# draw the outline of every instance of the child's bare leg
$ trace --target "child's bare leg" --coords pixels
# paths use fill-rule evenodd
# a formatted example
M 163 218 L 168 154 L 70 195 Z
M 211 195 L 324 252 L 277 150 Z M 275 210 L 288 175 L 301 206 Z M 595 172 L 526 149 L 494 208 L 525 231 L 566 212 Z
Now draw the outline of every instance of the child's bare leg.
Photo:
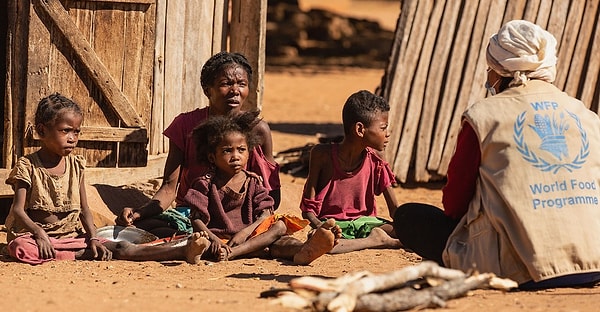
M 286 232 L 287 228 L 284 222 L 280 220 L 274 223 L 267 231 L 249 239 L 242 244 L 232 247 L 230 252 L 228 253 L 222 249 L 219 257 L 219 261 L 226 260 L 230 260 L 244 256 L 248 257 L 266 255 L 264 249 L 268 247 L 283 236 Z
M 368 237 L 355 239 L 340 239 L 338 244 L 331 249 L 330 253 L 335 254 L 345 253 L 355 251 L 366 249 L 383 249 L 387 248 L 394 249 L 401 248 L 402 246 L 401 242 L 397 239 L 390 236 L 384 229 L 387 224 L 380 227 L 377 227 L 372 230 Z
M 206 234 L 194 233 L 188 239 L 187 244 L 182 246 L 160 246 L 162 245 L 152 246 L 138 245 L 127 242 L 107 242 L 103 244 L 113 252 L 113 259 L 139 261 L 155 261 L 178 260 L 185 260 L 190 263 L 195 264 L 199 263 L 201 255 L 211 245 L 206 236 Z
M 269 248 L 269 253 L 272 258 L 293 260 L 294 256 L 300 251 L 304 243 L 296 238 L 291 236 L 283 236 L 272 244 Z
M 320 227 L 315 230 L 312 236 L 307 240 L 299 251 L 294 257 L 293 260 L 295 264 L 303 265 L 307 265 L 322 255 L 332 250 L 332 249 L 337 242 L 341 234 L 333 219 L 328 219 L 326 222 L 322 223 Z

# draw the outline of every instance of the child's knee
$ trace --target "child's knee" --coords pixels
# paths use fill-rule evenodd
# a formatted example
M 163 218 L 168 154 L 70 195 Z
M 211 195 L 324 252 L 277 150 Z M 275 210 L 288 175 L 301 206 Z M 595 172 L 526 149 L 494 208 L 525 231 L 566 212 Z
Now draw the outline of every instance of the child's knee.
M 286 234 L 287 232 L 287 227 L 285 223 L 281 220 L 279 220 L 273 224 L 270 229 L 274 233 L 280 236 L 282 236 Z

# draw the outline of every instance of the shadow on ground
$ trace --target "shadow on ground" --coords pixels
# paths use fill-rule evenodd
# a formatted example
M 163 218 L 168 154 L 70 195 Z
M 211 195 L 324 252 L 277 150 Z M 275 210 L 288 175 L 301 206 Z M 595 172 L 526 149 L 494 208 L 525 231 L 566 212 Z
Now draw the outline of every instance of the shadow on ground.
M 320 134 L 328 136 L 334 136 L 343 134 L 343 129 L 342 124 L 338 123 L 326 123 L 322 124 L 316 123 L 275 123 L 269 122 L 269 126 L 272 131 L 276 131 L 284 133 L 303 135 L 315 135 Z

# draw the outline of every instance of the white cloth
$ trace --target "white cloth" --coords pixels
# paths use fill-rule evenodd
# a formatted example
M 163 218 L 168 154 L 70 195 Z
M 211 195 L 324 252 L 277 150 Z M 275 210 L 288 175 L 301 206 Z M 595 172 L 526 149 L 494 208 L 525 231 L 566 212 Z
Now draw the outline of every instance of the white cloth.
M 509 84 L 512 86 L 525 84 L 528 79 L 539 79 L 551 83 L 555 80 L 556 72 L 556 50 L 557 42 L 554 36 L 539 26 L 528 21 L 522 20 L 514 20 L 507 23 L 495 34 L 491 36 L 486 55 L 488 65 L 497 73 L 504 77 L 513 77 L 513 81 Z

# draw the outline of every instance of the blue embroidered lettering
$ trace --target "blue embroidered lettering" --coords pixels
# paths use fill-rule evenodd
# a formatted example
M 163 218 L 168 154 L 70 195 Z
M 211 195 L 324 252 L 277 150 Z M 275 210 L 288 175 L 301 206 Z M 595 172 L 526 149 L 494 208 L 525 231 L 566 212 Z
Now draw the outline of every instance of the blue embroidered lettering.
M 540 183 L 538 184 L 529 185 L 532 194 L 547 193 L 559 191 L 566 191 L 567 189 L 567 185 L 566 180 L 562 180 L 564 181 L 555 181 L 554 183 L 550 184 L 544 184 Z
M 556 110 L 558 107 L 558 103 L 556 102 L 542 101 L 540 102 L 534 102 L 530 103 L 530 104 L 534 110 L 538 111 L 541 110 L 547 110 L 552 109 Z
M 596 190 L 596 186 L 595 181 L 587 182 L 582 181 L 578 181 L 574 179 L 571 179 L 570 183 L 572 189 L 587 190 Z

